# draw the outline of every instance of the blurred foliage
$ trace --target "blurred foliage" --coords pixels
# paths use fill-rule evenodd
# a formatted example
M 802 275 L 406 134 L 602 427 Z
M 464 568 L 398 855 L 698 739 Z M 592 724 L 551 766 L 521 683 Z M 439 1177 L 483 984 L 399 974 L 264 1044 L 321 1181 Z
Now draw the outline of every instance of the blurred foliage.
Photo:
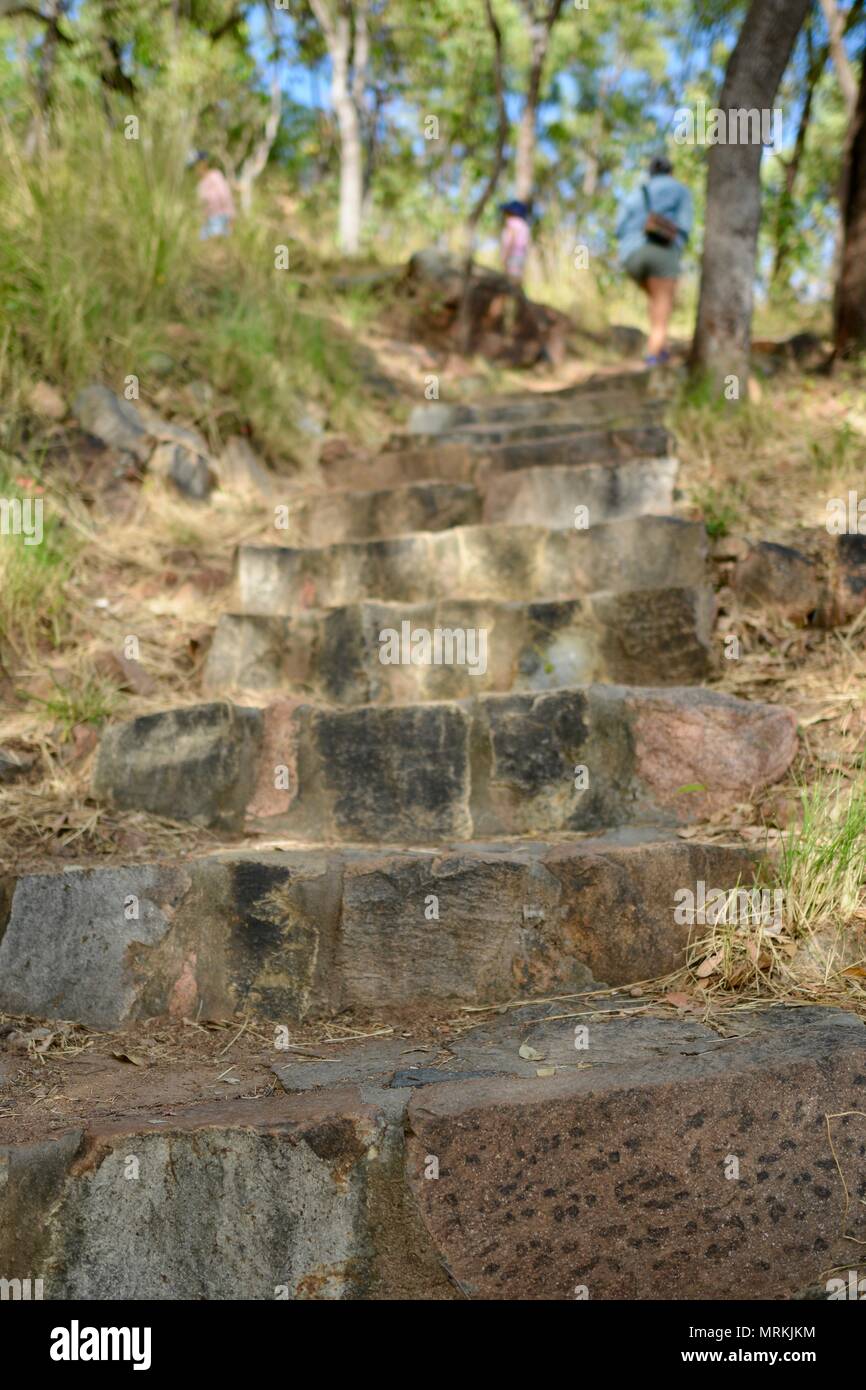
M 264 235 L 262 213 L 275 190 L 284 200 L 283 235 L 328 253 L 335 233 L 340 141 L 330 102 L 330 67 L 326 46 L 307 0 L 279 0 L 278 7 L 224 0 L 83 0 L 54 6 L 55 25 L 26 12 L 0 21 L 0 116 L 4 147 L 0 313 L 45 340 L 39 361 L 47 373 L 80 375 L 110 358 L 108 343 L 135 344 L 158 317 L 187 316 L 195 299 L 194 213 L 185 159 L 193 148 L 206 147 L 229 175 L 236 173 L 264 127 L 270 76 L 277 71 L 284 96 L 280 125 L 250 223 L 230 252 L 243 276 L 255 275 L 244 261 Z M 536 248 L 529 288 L 593 321 L 621 288 L 612 236 L 618 202 L 643 174 L 649 154 L 666 143 L 677 174 L 695 193 L 696 217 L 683 300 L 691 310 L 702 235 L 706 148 L 671 141 L 675 111 L 703 100 L 714 105 L 746 0 L 592 0 L 584 9 L 567 2 L 553 31 L 538 112 Z M 481 0 L 366 0 L 372 44 L 363 104 L 366 173 L 365 250 L 369 260 L 396 261 L 426 243 L 457 248 L 466 214 L 489 172 L 496 125 L 493 47 Z M 785 148 L 769 152 L 763 163 L 765 198 L 758 268 L 763 299 L 781 304 L 829 298 L 837 230 L 836 200 L 845 117 L 820 4 L 816 0 L 780 92 Z M 247 354 L 283 340 L 267 309 L 236 305 L 214 338 L 215 369 L 234 355 L 242 375 Z M 514 138 L 530 58 L 522 0 L 493 0 L 503 37 L 508 111 Z M 846 0 L 852 18 L 847 41 L 853 58 L 863 49 L 862 0 Z M 479 230 L 481 258 L 495 255 L 497 216 L 494 199 Z M 590 274 L 572 268 L 578 244 L 590 250 Z M 124 120 L 134 114 L 141 124 L 139 141 L 123 139 Z M 792 162 L 807 91 L 812 98 L 793 173 Z M 339 0 L 350 15 L 360 0 Z

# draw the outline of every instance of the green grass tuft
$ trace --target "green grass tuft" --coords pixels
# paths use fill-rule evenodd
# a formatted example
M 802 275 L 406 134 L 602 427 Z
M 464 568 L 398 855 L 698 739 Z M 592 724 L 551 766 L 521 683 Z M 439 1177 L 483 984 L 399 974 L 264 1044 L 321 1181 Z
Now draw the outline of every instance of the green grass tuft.
M 862 915 L 866 882 L 866 782 L 859 781 L 851 785 L 839 774 L 828 774 L 801 790 L 802 821 L 784 838 L 780 874 L 785 893 L 790 926 L 797 932 L 809 932 L 825 927 L 841 929 Z

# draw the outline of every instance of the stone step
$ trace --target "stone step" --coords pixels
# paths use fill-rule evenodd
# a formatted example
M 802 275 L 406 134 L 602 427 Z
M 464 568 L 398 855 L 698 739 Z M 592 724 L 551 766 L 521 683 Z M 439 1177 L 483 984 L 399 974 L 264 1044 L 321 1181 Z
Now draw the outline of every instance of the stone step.
M 782 707 L 744 701 L 700 688 L 653 689 L 598 685 L 539 693 L 482 695 L 466 701 L 337 709 L 287 700 L 258 710 L 225 702 L 172 709 L 108 726 L 100 742 L 93 777 L 93 796 L 112 805 L 236 832 L 246 821 L 257 833 L 277 830 L 302 842 L 431 844 L 446 840 L 588 831 L 624 825 L 676 825 L 710 814 L 784 775 L 797 744 L 795 716 Z
M 433 479 L 440 481 L 473 482 L 484 473 L 553 464 L 567 465 L 612 463 L 674 456 L 673 437 L 665 427 L 651 424 L 626 424 L 614 429 L 589 427 L 498 444 L 487 444 L 462 438 L 457 442 L 443 443 L 440 439 L 425 447 L 412 438 L 410 447 L 392 448 L 364 463 L 349 455 L 340 455 L 322 462 L 321 469 L 325 486 L 336 489 L 371 489 L 403 485 Z
M 667 384 L 658 374 L 648 370 L 641 369 L 618 372 L 604 372 L 596 373 L 587 378 L 568 387 L 560 388 L 558 395 L 579 397 L 589 396 L 594 397 L 605 396 L 611 393 L 627 392 L 639 398 L 653 398 L 670 394 Z
M 275 537 L 294 546 L 316 547 L 353 540 L 390 537 L 421 531 L 440 531 L 487 521 L 560 527 L 574 527 L 577 506 L 586 507 L 591 523 L 653 514 L 671 514 L 678 464 L 674 458 L 661 457 L 604 464 L 549 465 L 506 472 L 489 471 L 474 484 L 421 482 L 368 490 L 323 490 L 301 494 L 289 503 L 288 526 Z
M 325 546 L 333 543 L 427 531 L 442 531 L 453 527 L 478 524 L 482 518 L 482 496 L 473 483 L 427 481 L 369 490 L 323 491 L 305 493 L 290 501 L 288 527 L 278 535 L 297 546 Z
M 437 401 L 417 406 L 417 410 L 465 411 L 485 413 L 503 408 L 535 407 L 546 402 L 574 401 L 596 403 L 607 398 L 621 395 L 637 401 L 670 397 L 671 393 L 665 383 L 647 371 L 636 372 L 599 373 L 569 386 L 547 391 L 520 390 L 469 401 L 452 403 Z
M 436 448 L 454 444 L 463 444 L 479 449 L 511 443 L 542 444 L 548 439 L 601 432 L 611 433 L 627 429 L 663 428 L 664 407 L 660 404 L 615 412 L 588 413 L 582 416 L 572 414 L 552 413 L 543 419 L 525 420 L 507 420 L 497 423 L 472 422 L 457 427 L 428 434 L 415 433 L 395 434 L 389 437 L 386 452 L 420 448 Z
M 659 412 L 669 407 L 670 399 L 664 396 L 654 396 L 620 386 L 615 389 L 591 394 L 573 391 L 538 392 L 514 397 L 495 398 L 480 404 L 450 404 L 442 401 L 425 403 L 414 407 L 407 423 L 407 434 L 425 436 L 440 435 L 467 428 L 514 425 L 518 427 L 551 420 L 592 421 L 630 414 Z
M 866 1123 L 862 1108 L 866 1034 L 856 1017 L 830 1009 L 796 1009 L 756 1012 L 740 1035 L 727 1038 L 700 1024 L 636 1018 L 589 1024 L 589 1048 L 576 1052 L 574 1024 L 560 1021 L 526 1030 L 530 1043 L 556 1075 L 457 1080 L 415 1090 L 407 1113 L 409 1181 L 427 1230 L 443 1262 L 466 1295 L 480 1299 L 789 1299 L 826 1284 L 827 1270 L 851 1265 L 851 1239 L 866 1239 L 866 1208 L 849 1216 L 846 1192 L 863 1190 Z
M 485 692 L 534 691 L 599 682 L 656 685 L 682 685 L 702 682 L 709 672 L 714 599 L 710 590 L 662 589 L 592 595 L 588 598 L 536 603 L 458 600 L 421 604 L 363 603 L 284 616 L 226 613 L 217 622 L 203 675 L 204 693 L 223 694 L 240 691 L 276 694 L 343 705 L 399 703 L 467 698 Z M 433 644 L 438 631 L 440 665 Z
M 204 1082 L 198 1070 L 178 1064 L 157 1069 L 163 1102 L 129 1108 L 122 1099 L 127 1089 L 113 1076 L 114 1103 L 94 1081 L 88 1109 L 53 1132 L 46 1128 L 24 1142 L 0 1119 L 0 1255 L 5 1278 L 42 1279 L 42 1298 L 63 1300 L 325 1300 L 363 1297 L 376 1283 L 377 1256 L 368 1248 L 379 1186 L 387 1193 L 392 1168 L 386 1110 L 361 1101 L 357 1091 L 344 1088 L 332 1094 L 213 1098 L 226 1087 Z M 400 1222 L 402 1168 L 397 1165 L 398 1199 L 388 1217 L 394 1235 Z M 445 1278 L 435 1265 L 424 1282 L 431 1287 Z
M 666 393 L 667 389 L 656 373 L 645 370 L 628 370 L 621 372 L 597 373 L 569 387 L 561 388 L 558 394 L 578 397 L 589 396 L 596 397 L 623 391 L 629 392 L 639 397 L 649 397 Z
M 671 515 L 679 461 L 672 457 L 657 457 L 603 464 L 565 465 L 550 464 L 502 472 L 491 470 L 478 482 L 484 497 L 481 518 L 484 523 L 543 525 L 555 528 L 566 528 L 575 526 L 578 507 L 586 507 L 591 525 L 601 522 L 631 519 L 648 515 Z
M 238 605 L 243 612 L 280 615 L 310 608 L 334 608 L 371 599 L 397 603 L 423 603 L 445 598 L 515 601 L 573 598 L 599 591 L 703 587 L 707 580 L 707 540 L 703 524 L 652 516 L 590 525 L 584 530 L 501 524 L 484 525 L 313 548 L 242 545 L 237 552 Z
M 427 850 L 314 848 L 273 851 L 226 851 L 201 859 L 24 874 L 5 885 L 6 917 L 0 922 L 0 1010 L 106 1028 L 157 1016 L 227 1018 L 239 1011 L 276 1022 L 339 1014 L 347 1009 L 432 1011 L 455 1002 L 480 1004 L 583 987 L 595 980 L 618 986 L 678 969 L 692 926 L 679 905 L 688 891 L 697 905 L 710 890 L 756 884 L 757 855 L 741 848 L 673 838 L 624 845 L 608 839 L 455 844 Z
M 63 1073 L 88 1094 L 58 1119 L 46 1115 L 23 1137 L 14 1104 L 0 1115 L 0 1264 L 7 1279 L 42 1278 L 45 1299 L 308 1299 L 689 1300 L 789 1299 L 826 1288 L 827 1270 L 852 1265 L 851 1242 L 866 1239 L 866 1208 L 845 1196 L 862 1190 L 866 1127 L 860 1102 L 866 1055 L 862 1022 L 847 1013 L 814 1007 L 755 1010 L 741 1034 L 723 1037 L 697 1021 L 616 1015 L 637 1001 L 613 999 L 610 1009 L 576 998 L 570 1019 L 563 1003 L 524 1009 L 436 1045 L 388 1036 L 349 1048 L 317 1043 L 315 1060 L 272 1050 L 273 1093 L 220 1100 L 213 1075 L 183 1063 L 153 1063 L 142 1080 L 160 1088 L 161 1102 L 122 1102 L 116 1070 L 73 1056 Z M 538 1056 L 520 1057 L 525 1042 Z

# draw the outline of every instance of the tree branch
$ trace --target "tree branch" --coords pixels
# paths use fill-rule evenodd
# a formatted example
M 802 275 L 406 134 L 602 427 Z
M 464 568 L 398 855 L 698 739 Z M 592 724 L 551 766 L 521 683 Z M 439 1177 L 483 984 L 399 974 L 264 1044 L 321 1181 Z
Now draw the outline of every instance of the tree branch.
M 820 0 L 829 31 L 829 47 L 845 103 L 847 118 L 851 120 L 857 105 L 858 93 L 858 81 L 844 47 L 843 38 L 846 31 L 846 16 L 839 10 L 836 0 Z
M 207 31 L 207 36 L 211 43 L 215 43 L 231 32 L 236 33 L 245 19 L 244 6 L 231 11 L 224 21 L 217 25 L 214 29 Z
M 59 17 L 54 15 L 47 15 L 30 5 L 18 3 L 18 0 L 0 0 L 0 18 L 28 17 L 36 20 L 44 26 L 56 40 L 68 47 L 73 47 L 77 41 L 65 34 L 59 26 Z

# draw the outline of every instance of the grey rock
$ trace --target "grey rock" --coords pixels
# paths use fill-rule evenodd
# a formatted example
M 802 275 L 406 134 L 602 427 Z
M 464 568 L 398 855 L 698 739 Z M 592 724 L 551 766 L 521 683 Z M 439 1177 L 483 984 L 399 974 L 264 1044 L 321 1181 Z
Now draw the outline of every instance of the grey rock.
M 821 584 L 815 563 L 802 553 L 790 547 L 768 542 L 752 543 L 745 541 L 745 553 L 736 562 L 727 578 L 730 586 L 745 605 L 771 608 L 793 621 L 805 624 L 814 615 L 821 601 Z
M 503 472 L 491 472 L 484 480 L 484 522 L 545 525 L 551 527 L 574 527 L 577 507 L 587 508 L 590 524 L 649 515 L 671 515 L 678 466 L 676 458 L 662 458 L 619 461 L 612 464 L 548 465 Z
M 528 693 L 482 694 L 472 700 L 335 709 L 286 701 L 259 711 L 214 704 L 172 711 L 109 727 L 97 756 L 93 794 L 119 805 L 229 829 L 241 828 L 245 806 L 250 830 L 283 830 L 303 842 L 419 844 L 446 838 L 477 838 L 610 829 L 622 825 L 676 825 L 700 818 L 779 779 L 791 763 L 797 747 L 796 722 L 790 710 L 691 687 L 645 688 L 596 685 Z M 279 791 L 273 773 L 286 769 Z
M 122 398 L 102 385 L 92 385 L 79 392 L 74 401 L 73 410 L 84 430 L 107 445 L 132 454 L 140 463 L 147 462 L 153 446 L 153 439 L 134 403 Z
M 541 436 L 550 432 L 555 421 L 557 429 L 563 431 L 571 427 L 584 427 L 617 417 L 649 417 L 669 403 L 664 395 L 649 396 L 644 385 L 635 386 L 616 378 L 614 388 L 606 391 L 588 391 L 577 388 L 490 399 L 480 404 L 428 402 L 413 408 L 407 424 L 408 436 L 403 440 L 405 447 L 413 447 L 413 435 L 465 434 L 467 441 L 493 427 L 499 427 L 498 438 L 531 437 L 538 430 Z M 400 435 L 391 440 L 391 447 L 399 446 Z
M 302 494 L 292 499 L 289 505 L 289 525 L 280 538 L 293 545 L 320 546 L 342 541 L 394 536 L 417 531 L 437 531 L 481 521 L 481 505 L 479 493 L 472 484 L 418 482 L 392 488 L 374 488 L 367 490 L 325 491 Z
M 588 448 L 602 458 L 615 456 L 616 446 L 613 442 L 615 435 L 630 431 L 635 442 L 644 442 L 648 455 L 654 452 L 656 444 L 664 435 L 660 415 L 657 421 L 655 407 L 643 405 L 639 408 L 585 417 L 582 413 L 575 416 L 558 414 L 543 418 L 500 422 L 483 422 L 441 429 L 428 435 L 391 436 L 388 449 L 415 452 L 433 448 L 458 447 L 481 454 L 506 446 L 513 448 L 521 447 L 535 455 L 531 462 L 540 464 L 553 448 L 561 451 L 566 446 L 586 452 Z
M 0 749 L 0 783 L 10 783 L 24 777 L 35 761 L 34 756 L 24 757 L 9 750 Z
M 390 441 L 387 450 L 365 465 L 346 457 L 329 459 L 323 469 L 329 488 L 368 488 L 398 486 L 426 480 L 479 483 L 488 472 L 556 465 L 602 464 L 672 456 L 674 442 L 668 430 L 654 423 L 642 423 L 633 417 L 619 417 L 616 425 L 604 420 L 592 425 L 557 425 L 554 433 L 544 431 L 516 439 L 506 436 L 498 443 L 485 442 L 481 434 L 449 436 L 410 436 Z
M 151 456 L 150 465 L 151 471 L 164 477 L 182 494 L 194 501 L 205 501 L 209 496 L 216 480 L 209 459 L 180 443 L 166 442 L 158 445 Z
M 431 402 L 414 407 L 410 414 L 408 422 L 408 429 L 411 434 L 437 434 L 441 431 L 449 428 L 455 421 L 455 408 L 440 402 Z
M 142 866 L 96 870 L 71 869 L 58 874 L 23 876 L 16 885 L 5 930 L 0 935 L 0 1008 L 8 1012 L 81 1020 L 98 1026 L 116 1024 L 131 1016 L 147 982 L 139 965 L 170 932 L 174 915 L 190 886 L 190 875 L 181 868 Z
M 255 762 L 262 736 L 261 714 L 257 711 L 220 703 L 180 708 L 109 726 L 100 743 L 93 779 L 94 795 L 124 809 L 144 809 L 155 814 L 229 830 L 239 828 L 254 786 Z
M 272 1065 L 283 1090 L 241 1098 L 170 1105 L 151 1101 L 124 1114 L 113 1075 L 90 1079 L 87 1114 L 57 1135 L 46 1116 L 26 1141 L 16 1133 L 16 1118 L 0 1117 L 0 1265 L 7 1279 L 43 1278 L 47 1299 L 435 1299 L 455 1297 L 532 1300 L 574 1298 L 584 1285 L 593 1299 L 787 1299 L 820 1285 L 828 1268 L 850 1264 L 850 1240 L 866 1238 L 866 1216 L 844 1198 L 862 1179 L 862 1126 L 857 1119 L 866 1052 L 862 1023 L 851 1015 L 825 1008 L 761 1009 L 725 1038 L 701 1022 L 627 1015 L 637 1000 L 574 999 L 579 1021 L 588 1020 L 587 1047 L 576 1047 L 575 1020 L 562 1017 L 562 1000 L 514 1008 L 438 1048 L 397 1036 L 344 1047 L 318 1043 L 316 1059 L 282 1058 Z M 162 1073 L 168 1090 L 195 1090 L 197 1079 L 175 1064 Z M 737 1176 L 726 1179 L 732 1154 L 739 1161 Z M 520 1056 L 526 1041 L 539 1056 Z
M 221 486 L 229 490 L 256 495 L 265 498 L 271 498 L 277 493 L 277 482 L 261 461 L 247 439 L 241 436 L 230 436 L 218 461 L 217 470 Z
M 152 1114 L 95 1121 L 82 1132 L 28 1146 L 12 1144 L 0 1150 L 0 1214 L 0 1254 L 5 1277 L 19 1277 L 27 1259 L 44 1280 L 47 1299 L 341 1299 L 361 1296 L 371 1277 L 371 1251 L 364 1213 L 384 1121 L 378 1112 L 344 1093 L 333 1098 L 305 1097 L 208 1103 L 173 1113 L 154 1130 Z M 27 1240 L 10 1240 L 10 1220 L 28 1228 Z M 137 1160 L 136 1180 L 129 1180 L 130 1156 Z

